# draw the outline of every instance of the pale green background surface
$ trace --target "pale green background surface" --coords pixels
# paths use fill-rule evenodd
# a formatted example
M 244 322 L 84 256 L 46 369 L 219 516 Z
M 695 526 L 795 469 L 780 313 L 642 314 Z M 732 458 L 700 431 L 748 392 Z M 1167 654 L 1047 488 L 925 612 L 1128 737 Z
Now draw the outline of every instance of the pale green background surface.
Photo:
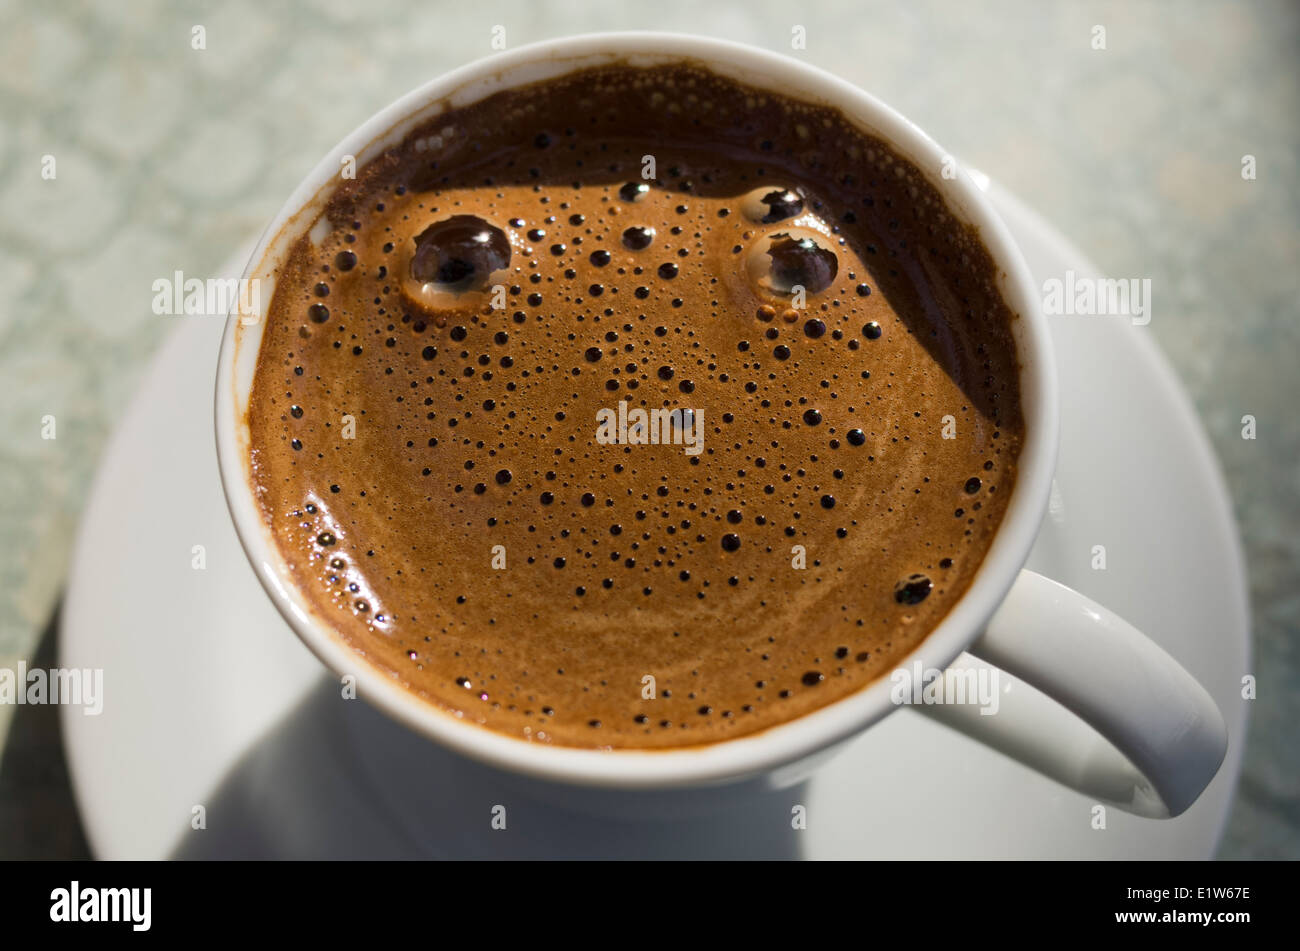
M 1281 3 L 801 3 L 784 0 L 551 3 L 453 2 L 95 2 L 0 0 L 0 533 L 0 667 L 34 657 L 64 581 L 72 534 L 102 447 L 170 322 L 151 312 L 152 280 L 173 274 L 212 275 L 237 246 L 259 231 L 302 176 L 345 132 L 398 95 L 449 68 L 490 54 L 491 28 L 502 24 L 510 47 L 575 32 L 638 28 L 703 33 L 790 53 L 791 26 L 806 27 L 807 49 L 792 54 L 829 69 L 893 104 L 960 157 L 1002 181 L 1064 231 L 1109 275 L 1153 280 L 1153 331 L 1191 394 L 1227 476 L 1249 563 L 1259 697 L 1252 710 L 1245 773 L 1220 856 L 1300 858 L 1300 384 L 1300 6 Z M 82 854 L 52 719 L 13 729 L 12 708 L 0 706 L 0 856 Z M 1258 417 L 1258 440 L 1240 439 L 1242 415 Z M 1244 154 L 1257 156 L 1258 180 L 1242 181 Z M 41 418 L 57 417 L 57 440 L 40 439 Z M 41 180 L 41 158 L 56 156 L 58 179 Z M 194 24 L 206 27 L 206 50 L 190 48 Z M 1106 27 L 1106 50 L 1092 49 L 1093 25 Z

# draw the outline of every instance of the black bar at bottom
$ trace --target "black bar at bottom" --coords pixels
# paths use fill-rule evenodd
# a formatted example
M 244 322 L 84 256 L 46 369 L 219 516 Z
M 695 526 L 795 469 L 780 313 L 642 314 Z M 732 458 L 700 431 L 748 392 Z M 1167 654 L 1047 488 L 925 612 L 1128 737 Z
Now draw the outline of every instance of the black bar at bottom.
M 762 931 L 764 914 L 806 930 L 819 918 L 840 917 L 840 927 L 866 927 L 873 941 L 891 934 L 916 937 L 966 923 L 1002 937 L 1041 936 L 1045 925 L 1064 935 L 1168 935 L 1176 941 L 1197 933 L 1229 940 L 1259 926 L 1282 928 L 1292 913 L 1282 907 L 1296 868 L 1290 864 L 1003 862 L 947 863 L 699 863 L 675 868 L 667 863 L 623 863 L 600 869 L 586 863 L 466 863 L 454 868 L 416 863 L 125 863 L 9 863 L 0 867 L 0 901 L 7 937 L 29 932 L 218 937 L 252 935 L 283 926 L 294 938 L 360 936 L 427 930 L 431 940 L 473 940 L 509 921 L 535 932 L 621 922 L 642 940 L 673 932 L 675 917 L 696 921 L 715 903 L 720 926 L 726 920 Z

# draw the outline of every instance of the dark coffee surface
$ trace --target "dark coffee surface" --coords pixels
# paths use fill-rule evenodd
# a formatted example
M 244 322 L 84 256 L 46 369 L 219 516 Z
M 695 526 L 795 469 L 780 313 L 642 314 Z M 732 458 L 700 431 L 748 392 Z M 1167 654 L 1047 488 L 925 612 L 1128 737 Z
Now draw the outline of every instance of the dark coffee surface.
M 435 119 L 340 186 L 320 227 L 300 238 L 278 274 L 249 411 L 253 476 L 262 509 L 305 597 L 359 655 L 431 702 L 504 734 L 570 746 L 663 748 L 715 742 L 769 728 L 848 695 L 887 673 L 937 625 L 968 587 L 1006 508 L 1023 434 L 1010 314 L 994 287 L 994 267 L 975 235 L 954 221 L 917 170 L 828 110 L 762 93 L 686 64 L 649 70 L 612 66 L 497 95 Z M 622 410 L 690 410 L 655 430 L 659 445 L 598 440 L 598 411 L 620 416 Z

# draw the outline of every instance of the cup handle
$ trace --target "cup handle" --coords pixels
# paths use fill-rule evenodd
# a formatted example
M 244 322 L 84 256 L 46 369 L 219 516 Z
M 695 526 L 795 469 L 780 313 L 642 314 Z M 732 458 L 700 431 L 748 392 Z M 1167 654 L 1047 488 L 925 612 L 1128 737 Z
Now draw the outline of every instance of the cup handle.
M 1022 571 L 981 637 L 950 666 L 963 670 L 991 666 L 1024 682 L 1012 690 L 1003 682 L 996 715 L 984 715 L 971 704 L 923 705 L 918 710 L 1081 792 L 1140 815 L 1166 819 L 1181 814 L 1200 796 L 1217 772 L 1226 752 L 1227 734 L 1223 717 L 1210 695 L 1178 662 L 1126 621 L 1072 589 L 1029 570 Z

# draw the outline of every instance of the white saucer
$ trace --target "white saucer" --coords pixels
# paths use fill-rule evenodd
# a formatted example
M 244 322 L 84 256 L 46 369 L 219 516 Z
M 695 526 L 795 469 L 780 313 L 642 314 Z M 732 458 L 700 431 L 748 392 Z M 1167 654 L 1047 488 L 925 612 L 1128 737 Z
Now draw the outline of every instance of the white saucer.
M 1093 829 L 1090 801 L 906 708 L 877 724 L 804 786 L 752 797 L 720 817 L 664 817 L 648 802 L 644 821 L 598 820 L 520 797 L 505 778 L 435 747 L 360 703 L 340 703 L 337 685 L 282 622 L 255 579 L 233 533 L 219 485 L 212 434 L 212 397 L 221 319 L 178 318 L 104 457 L 81 526 L 63 612 L 60 665 L 105 670 L 103 715 L 92 717 L 65 706 L 62 721 L 77 800 L 95 856 L 112 859 L 181 856 L 318 857 L 519 856 L 1208 858 L 1214 853 L 1240 769 L 1246 719 L 1239 678 L 1249 670 L 1248 614 L 1242 557 L 1223 480 L 1193 410 L 1146 329 L 1117 318 L 1055 317 L 1052 330 L 1062 374 L 1062 449 L 1052 504 L 1029 565 L 1099 600 L 1146 631 L 1208 687 L 1229 723 L 1230 746 L 1221 772 L 1198 802 L 1178 820 L 1145 820 L 1110 811 L 1106 830 Z M 989 191 L 1039 279 L 1097 273 L 1081 254 L 1009 194 L 992 185 Z M 508 803 L 507 831 L 491 830 L 491 808 Z M 1092 546 L 1106 545 L 1108 570 L 1091 570 Z M 791 806 L 807 807 L 807 830 L 791 830 Z M 190 829 L 196 805 L 205 806 L 206 830 Z M 192 568 L 196 544 L 205 548 L 206 569 Z M 225 269 L 235 277 L 246 259 L 237 255 Z

